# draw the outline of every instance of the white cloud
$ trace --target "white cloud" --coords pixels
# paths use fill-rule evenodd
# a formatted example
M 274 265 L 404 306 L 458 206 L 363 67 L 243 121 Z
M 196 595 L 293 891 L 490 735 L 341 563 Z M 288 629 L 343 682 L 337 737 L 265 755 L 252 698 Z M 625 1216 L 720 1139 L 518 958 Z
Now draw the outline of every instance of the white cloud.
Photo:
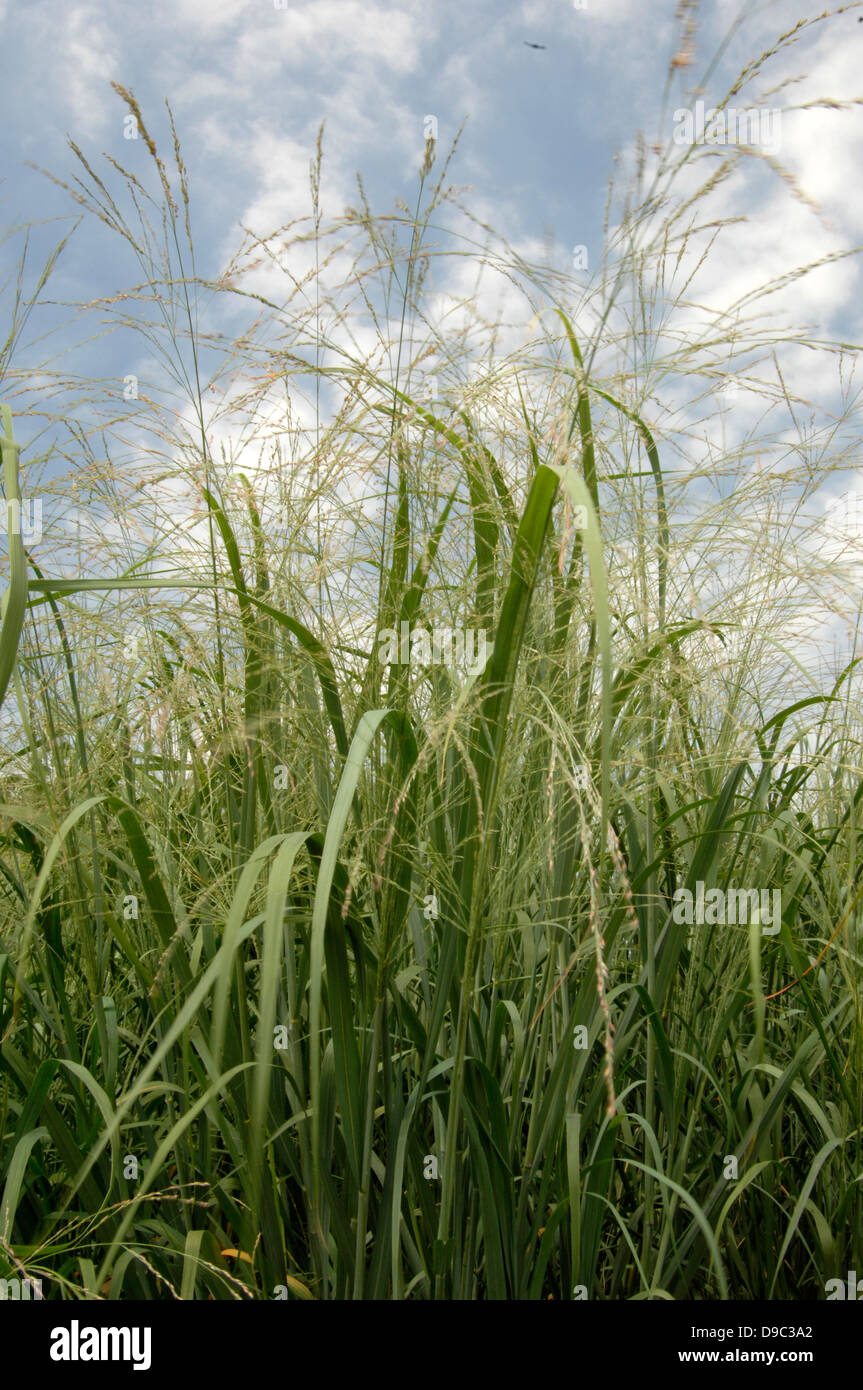
M 87 4 L 74 4 L 51 10 L 50 19 L 40 6 L 27 11 L 27 40 L 38 55 L 39 84 L 49 100 L 55 119 L 61 112 L 63 121 L 70 124 L 76 141 L 104 134 L 116 99 L 108 86 L 109 80 L 118 76 L 118 57 L 124 46 L 124 28 L 103 7 Z M 118 131 L 122 129 L 122 117 L 116 115 Z

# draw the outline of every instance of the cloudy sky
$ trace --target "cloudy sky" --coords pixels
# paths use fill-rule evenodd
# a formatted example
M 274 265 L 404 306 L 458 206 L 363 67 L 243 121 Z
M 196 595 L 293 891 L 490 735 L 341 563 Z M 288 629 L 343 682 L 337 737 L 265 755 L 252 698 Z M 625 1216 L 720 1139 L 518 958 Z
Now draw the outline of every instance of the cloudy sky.
M 356 200 L 355 171 L 360 171 L 375 209 L 387 211 L 397 197 L 413 202 L 427 116 L 435 116 L 441 149 L 466 125 L 452 170 L 453 182 L 471 188 L 470 206 L 517 246 L 552 246 L 561 265 L 582 244 L 593 261 L 599 255 L 607 186 L 616 157 L 624 163 L 640 130 L 651 147 L 673 138 L 675 108 L 721 99 L 742 67 L 817 8 L 795 0 L 755 5 L 716 0 L 690 8 L 695 33 L 686 41 L 687 10 L 672 0 L 403 0 L 174 0 L 142 7 L 111 0 L 89 4 L 10 0 L 1 7 L 5 53 L 14 55 L 3 85 L 4 222 L 70 214 L 70 199 L 27 165 L 35 164 L 66 180 L 79 171 L 66 141 L 69 135 L 95 164 L 101 151 L 140 171 L 148 158 L 141 142 L 124 139 L 126 108 L 109 84 L 116 82 L 133 91 L 160 147 L 169 147 L 164 98 L 174 110 L 193 193 L 194 229 L 202 273 L 216 275 L 239 241 L 239 224 L 262 232 L 309 211 L 308 166 L 320 122 L 326 121 L 323 209 L 334 216 Z M 861 128 L 858 111 L 790 110 L 823 98 L 846 102 L 859 96 L 863 29 L 853 3 L 826 23 L 810 23 L 741 96 L 740 102 L 762 100 L 771 86 L 785 118 L 777 158 L 822 209 L 831 232 L 803 202 L 790 217 L 780 178 L 753 166 L 728 193 L 725 209 L 755 218 L 752 231 L 715 260 L 710 296 L 775 274 L 778 258 L 792 263 L 856 245 L 863 236 L 863 189 L 858 178 Z M 841 263 L 806 285 L 799 308 L 822 315 L 824 329 L 840 321 L 857 284 L 857 264 Z M 110 292 L 112 239 L 89 236 L 73 247 L 63 270 L 95 295 Z M 781 201 L 786 210 L 783 221 L 769 217 Z
M 680 4 L 672 0 L 157 0 L 151 5 L 10 0 L 0 4 L 4 54 L 2 171 L 3 231 L 33 221 L 31 264 L 70 227 L 77 212 L 68 195 L 39 169 L 69 183 L 80 171 L 67 137 L 101 170 L 103 152 L 153 184 L 144 140 L 129 139 L 128 111 L 111 81 L 132 91 L 161 151 L 171 152 L 165 97 L 172 106 L 189 176 L 198 272 L 216 279 L 248 230 L 260 236 L 310 213 L 309 160 L 324 121 L 323 215 L 335 218 L 357 201 L 357 170 L 376 212 L 388 212 L 398 198 L 412 206 L 430 117 L 442 152 L 464 126 L 449 175 L 471 210 L 528 259 L 570 269 L 576 246 L 585 247 L 585 279 L 596 272 L 601 256 L 610 176 L 625 184 L 642 137 L 647 185 L 676 136 L 680 110 L 722 101 L 741 71 L 782 38 L 776 55 L 740 90 L 738 107 L 781 112 L 781 134 L 741 163 L 715 196 L 710 215 L 741 220 L 718 239 L 704 262 L 696 239 L 683 257 L 687 294 L 668 326 L 681 339 L 702 331 L 713 315 L 738 312 L 748 296 L 787 270 L 790 279 L 770 297 L 771 323 L 804 326 L 811 338 L 863 343 L 859 267 L 853 252 L 863 240 L 863 186 L 860 179 L 863 12 L 860 3 L 838 6 L 828 22 L 818 22 L 812 1 Z M 73 346 L 71 369 L 81 376 L 145 371 L 133 348 L 97 337 L 80 343 L 59 305 L 110 295 L 135 279 L 135 268 L 121 240 L 89 219 L 74 235 L 51 281 L 51 304 L 34 318 L 12 364 L 19 371 L 39 358 L 44 330 L 55 328 L 55 343 Z M 789 343 L 760 374 L 782 400 L 768 427 L 794 451 L 828 437 L 848 451 L 847 476 L 826 479 L 822 503 L 858 487 L 850 420 L 858 405 L 854 353 L 845 361 Z M 652 418 L 680 445 L 670 462 L 703 463 L 731 428 L 742 441 L 766 416 L 743 389 L 731 418 L 714 402 L 694 410 L 684 381 L 669 380 Z M 3 243 L 4 281 L 21 249 L 20 232 Z M 704 179 L 704 164 L 678 174 L 678 192 Z M 801 279 L 790 272 L 828 257 L 829 263 Z

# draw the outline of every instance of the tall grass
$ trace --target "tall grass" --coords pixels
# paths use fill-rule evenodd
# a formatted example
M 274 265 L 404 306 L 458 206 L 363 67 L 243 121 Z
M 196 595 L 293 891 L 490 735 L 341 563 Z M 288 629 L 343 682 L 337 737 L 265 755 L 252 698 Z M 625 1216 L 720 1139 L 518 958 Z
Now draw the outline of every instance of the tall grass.
M 818 441 L 820 468 L 786 463 L 775 478 L 749 467 L 753 440 L 727 446 L 714 465 L 740 488 L 710 495 L 683 428 L 662 428 L 661 394 L 687 384 L 689 421 L 730 364 L 771 361 L 797 331 L 758 316 L 718 316 L 678 337 L 685 258 L 741 150 L 691 184 L 693 152 L 664 151 L 649 178 L 642 150 L 633 195 L 610 226 L 603 273 L 586 290 L 552 267 L 531 266 L 463 210 L 428 142 L 415 207 L 376 217 L 366 201 L 329 224 L 320 210 L 322 140 L 312 166 L 312 217 L 242 248 L 222 278 L 207 282 L 195 265 L 189 186 L 175 130 L 170 173 L 131 93 L 119 88 L 152 155 L 157 195 L 116 164 L 114 193 L 81 152 L 77 202 L 127 240 L 140 287 L 90 306 L 143 338 L 157 377 L 126 407 L 120 381 L 94 384 L 67 433 L 73 480 L 91 488 L 74 554 L 61 522 L 29 551 L 12 535 L 0 667 L 7 737 L 0 797 L 0 1268 L 43 1277 L 47 1295 L 68 1298 L 812 1298 L 861 1259 L 861 890 L 857 883 L 860 719 L 851 667 L 831 687 L 804 691 L 782 665 L 784 634 L 830 586 L 816 549 L 788 539 L 826 473 L 846 464 L 840 426 Z M 781 888 L 781 931 L 763 936 L 760 924 L 679 926 L 671 917 L 675 889 Z M 385 664 L 378 635 L 401 625 L 487 630 L 485 669 Z M 5 497 L 17 496 L 17 440 L 37 413 L 25 369 L 5 370 L 3 424 Z M 529 333 L 485 315 L 483 277 L 499 276 Z M 793 400 L 758 441 L 764 454 L 784 446 Z M 480 293 L 446 305 L 448 286 L 476 272 Z M 778 386 L 753 376 L 751 392 L 782 401 Z

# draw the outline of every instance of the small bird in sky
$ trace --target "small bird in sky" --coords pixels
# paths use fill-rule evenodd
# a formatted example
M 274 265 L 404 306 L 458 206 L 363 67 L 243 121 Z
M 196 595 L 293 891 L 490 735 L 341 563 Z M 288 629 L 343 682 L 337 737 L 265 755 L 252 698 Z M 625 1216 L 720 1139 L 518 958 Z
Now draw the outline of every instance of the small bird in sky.
M 526 41 L 523 41 L 524 45 L 529 47 L 533 49 L 544 50 L 546 49 L 546 46 Z

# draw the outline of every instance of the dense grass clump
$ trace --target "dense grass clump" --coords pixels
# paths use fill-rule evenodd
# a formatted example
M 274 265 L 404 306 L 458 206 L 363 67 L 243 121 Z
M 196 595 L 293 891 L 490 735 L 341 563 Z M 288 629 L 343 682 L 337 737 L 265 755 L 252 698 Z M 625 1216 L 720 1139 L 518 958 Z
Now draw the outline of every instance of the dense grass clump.
M 823 1298 L 826 1280 L 863 1266 L 860 1117 L 863 1112 L 863 978 L 857 826 L 861 731 L 853 660 L 827 685 L 810 680 L 791 643 L 833 584 L 807 505 L 827 473 L 844 467 L 845 414 L 788 448 L 794 405 L 776 353 L 805 338 L 749 303 L 747 315 L 702 313 L 680 333 L 688 264 L 723 227 L 705 211 L 745 151 L 636 153 L 635 189 L 609 230 L 603 271 L 588 284 L 524 259 L 467 217 L 427 144 L 416 208 L 376 218 L 365 201 L 331 224 L 320 211 L 321 142 L 313 165 L 309 221 L 245 246 L 217 282 L 195 272 L 188 186 L 176 136 L 171 176 L 130 93 L 122 92 L 152 151 L 157 197 L 115 165 L 113 194 L 84 158 L 76 199 L 128 242 L 141 286 L 95 305 L 121 335 L 143 334 L 152 380 L 130 399 L 123 382 L 54 381 L 50 406 L 25 371 L 4 357 L 3 467 L 7 501 L 18 497 L 18 443 L 40 416 L 72 472 L 42 476 L 48 520 L 41 543 L 11 532 L 0 671 L 5 736 L 0 796 L 0 1277 L 39 1276 L 49 1298 Z M 729 373 L 764 407 L 758 426 L 695 446 Z M 718 909 L 741 890 L 758 892 L 733 922 Z M 706 906 L 701 921 L 681 920 L 681 889 Z M 32 496 L 40 462 L 30 444 L 23 491 Z M 453 630 L 468 647 L 444 660 Z M 478 276 L 460 301 L 450 288 Z

